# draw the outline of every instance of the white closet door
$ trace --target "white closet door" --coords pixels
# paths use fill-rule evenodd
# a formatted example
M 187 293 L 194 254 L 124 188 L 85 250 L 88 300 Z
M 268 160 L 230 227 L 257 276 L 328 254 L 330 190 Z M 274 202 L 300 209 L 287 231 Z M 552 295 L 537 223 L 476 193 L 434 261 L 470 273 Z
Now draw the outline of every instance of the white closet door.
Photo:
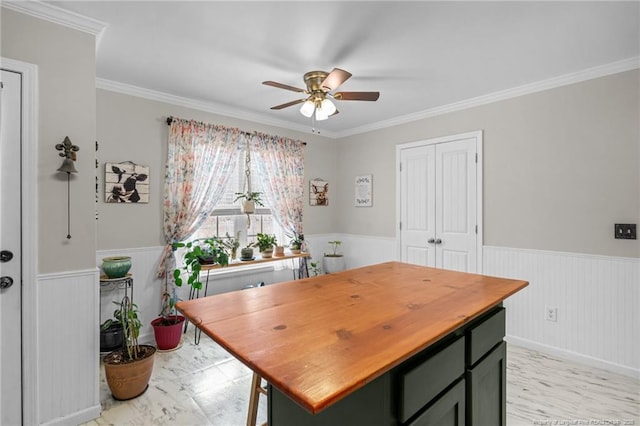
M 401 150 L 401 169 L 400 174 L 401 186 L 401 257 L 404 262 L 426 266 L 435 266 L 436 257 L 434 245 L 427 242 L 435 233 L 435 206 L 436 186 L 435 149 L 433 145 L 406 149 Z
M 399 146 L 400 169 L 398 178 L 400 183 L 399 191 L 400 243 L 401 258 L 403 262 L 466 272 L 479 272 L 477 226 L 479 221 L 481 204 L 478 198 L 478 166 L 476 161 L 480 135 L 474 134 L 466 134 L 417 143 L 405 147 Z
M 436 208 L 435 212 L 436 260 L 436 265 L 445 269 L 467 272 L 477 272 L 476 233 L 476 148 L 475 137 L 436 145 Z

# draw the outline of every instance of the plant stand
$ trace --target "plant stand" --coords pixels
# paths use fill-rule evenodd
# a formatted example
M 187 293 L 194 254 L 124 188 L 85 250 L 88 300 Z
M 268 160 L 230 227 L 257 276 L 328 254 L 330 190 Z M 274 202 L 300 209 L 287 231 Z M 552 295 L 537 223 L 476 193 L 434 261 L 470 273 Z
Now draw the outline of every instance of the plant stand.
M 118 278 L 109 278 L 105 275 L 100 275 L 100 293 L 113 291 L 115 289 L 124 289 L 125 295 L 131 299 L 133 295 L 133 279 L 131 273 L 127 273 L 124 277 Z M 101 331 L 101 340 L 100 352 L 108 353 L 115 349 L 114 347 L 108 346 L 103 347 L 102 330 Z M 105 339 L 106 344 L 109 339 Z

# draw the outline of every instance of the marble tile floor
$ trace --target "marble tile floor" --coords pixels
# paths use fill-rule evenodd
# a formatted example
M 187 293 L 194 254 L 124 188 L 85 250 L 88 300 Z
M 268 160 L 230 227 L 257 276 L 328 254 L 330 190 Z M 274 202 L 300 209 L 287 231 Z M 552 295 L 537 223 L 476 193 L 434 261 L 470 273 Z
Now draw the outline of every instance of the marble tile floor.
M 86 426 L 113 425 L 243 426 L 246 421 L 251 371 L 204 335 L 199 345 L 193 345 L 193 334 L 188 332 L 179 350 L 156 353 L 154 369 L 149 388 L 143 395 L 130 401 L 120 402 L 112 399 L 104 378 L 104 369 L 101 367 L 100 395 L 102 410 L 101 417 L 85 424 Z M 640 380 L 581 365 L 509 344 L 507 356 L 507 426 L 544 425 L 640 425 Z M 257 424 L 266 422 L 266 399 L 261 396 Z

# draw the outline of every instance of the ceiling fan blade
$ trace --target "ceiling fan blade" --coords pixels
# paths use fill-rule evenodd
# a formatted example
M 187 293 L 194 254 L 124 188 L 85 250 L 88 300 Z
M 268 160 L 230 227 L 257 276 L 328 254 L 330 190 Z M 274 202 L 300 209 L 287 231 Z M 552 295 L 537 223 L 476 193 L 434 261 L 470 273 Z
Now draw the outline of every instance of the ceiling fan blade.
M 368 101 L 374 101 L 378 100 L 380 93 L 378 92 L 338 92 L 333 95 L 335 99 L 340 100 L 347 100 Z
M 344 70 L 338 68 L 334 68 L 327 76 L 324 80 L 321 85 L 323 88 L 327 88 L 329 91 L 333 91 L 342 84 L 348 79 L 352 76 L 352 74 Z
M 286 103 L 274 106 L 269 109 L 275 110 L 279 110 L 282 109 L 301 103 L 305 102 L 307 100 L 305 97 L 304 99 L 300 99 Z
M 303 89 L 288 85 L 272 81 L 263 81 L 262 84 L 274 87 L 292 91 L 297 92 L 304 92 L 305 90 Z

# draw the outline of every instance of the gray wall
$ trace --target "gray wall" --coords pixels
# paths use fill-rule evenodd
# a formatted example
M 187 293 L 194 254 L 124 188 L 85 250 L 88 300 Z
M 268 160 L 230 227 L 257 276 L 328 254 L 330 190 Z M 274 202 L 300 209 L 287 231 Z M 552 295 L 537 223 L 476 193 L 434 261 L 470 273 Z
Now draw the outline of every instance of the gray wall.
M 95 249 L 94 144 L 96 137 L 95 40 L 94 36 L 2 8 L 1 25 L 1 56 L 38 65 L 38 91 L 39 109 L 37 186 L 38 190 L 38 273 L 46 273 L 95 268 Z M 72 175 L 71 190 L 71 239 L 67 241 L 67 188 L 66 175 L 56 172 L 63 161 L 54 147 L 66 137 L 80 147 L 76 163 L 79 174 Z
M 325 137 L 288 130 L 237 119 L 105 90 L 97 90 L 97 125 L 100 148 L 98 153 L 99 169 L 99 180 L 98 225 L 97 230 L 99 250 L 158 246 L 165 244 L 162 232 L 162 195 L 167 146 L 167 116 L 174 116 L 239 128 L 246 131 L 257 131 L 299 139 L 308 143 L 305 149 L 305 193 L 304 228 L 306 233 L 328 233 L 334 230 L 338 209 L 337 202 L 325 207 L 308 207 L 308 178 L 322 177 L 335 186 L 337 173 L 336 156 L 337 141 Z M 150 203 L 137 205 L 104 203 L 104 163 L 128 161 L 150 166 Z
M 339 140 L 339 191 L 340 213 L 336 232 L 395 237 L 395 145 L 403 143 L 478 130 L 484 131 L 484 245 L 630 257 L 640 257 L 640 241 L 613 239 L 613 223 L 640 223 L 639 83 L 640 71 L 634 70 L 443 115 Z M 354 176 L 372 172 L 374 185 L 374 207 L 365 209 L 352 207 Z

